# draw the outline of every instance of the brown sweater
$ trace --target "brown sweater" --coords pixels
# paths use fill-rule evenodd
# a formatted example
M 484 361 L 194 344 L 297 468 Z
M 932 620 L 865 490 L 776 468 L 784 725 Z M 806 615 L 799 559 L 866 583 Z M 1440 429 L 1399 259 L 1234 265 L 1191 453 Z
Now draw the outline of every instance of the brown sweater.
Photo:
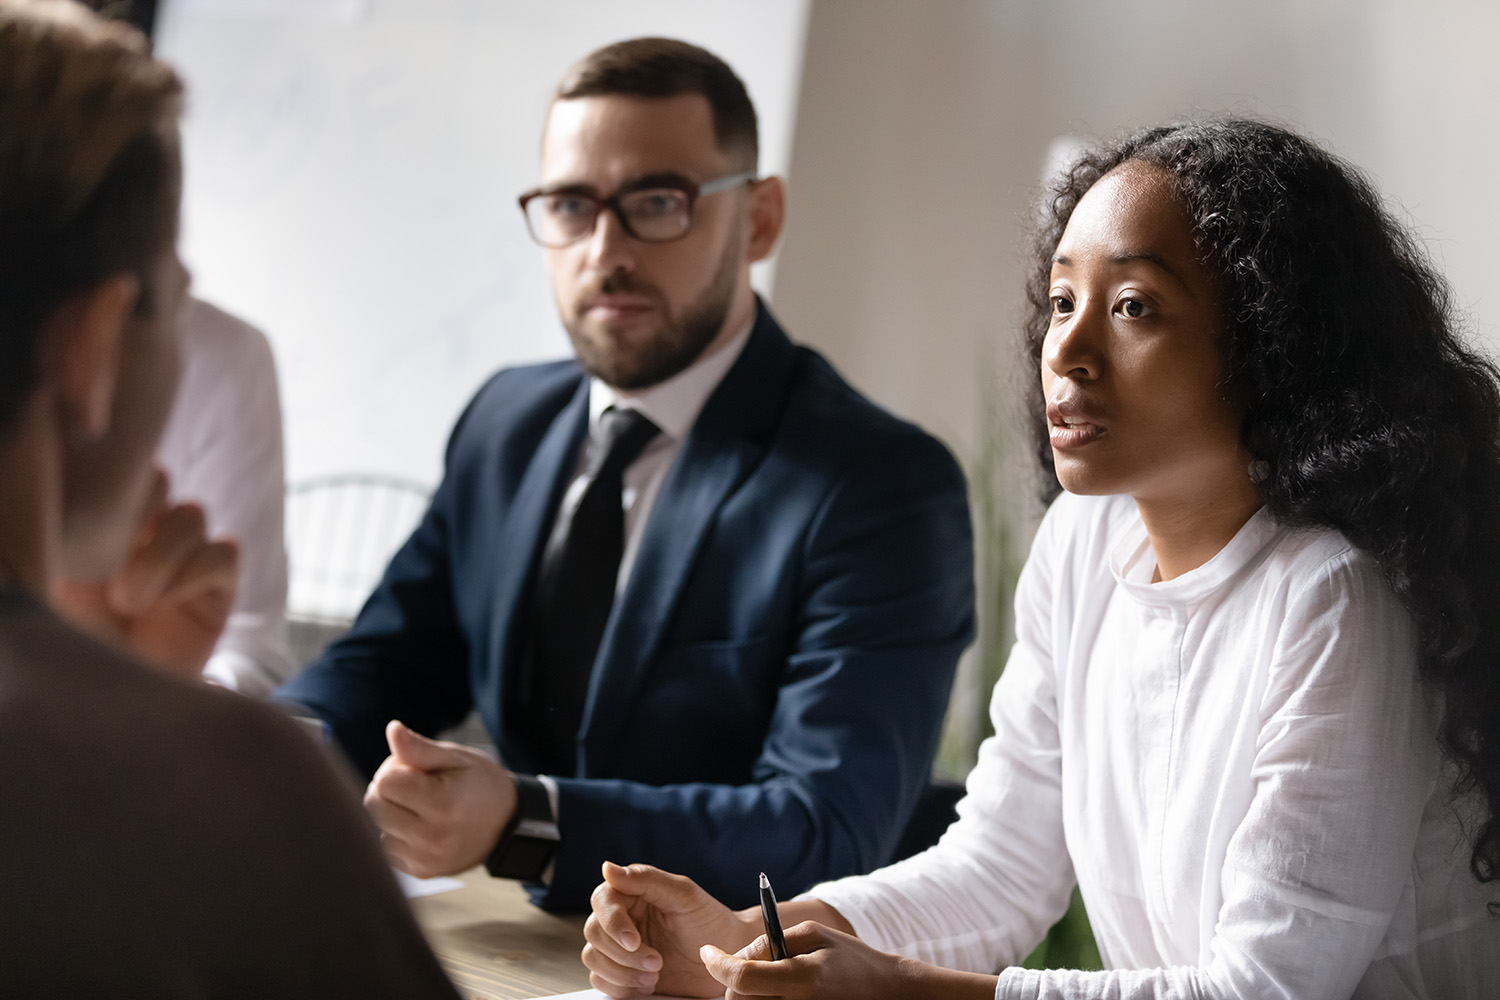
M 423 938 L 387 867 L 349 780 L 336 772 L 314 741 L 275 711 L 230 693 L 158 675 L 70 627 L 31 596 L 0 594 L 0 997 L 361 997 L 457 997 Z

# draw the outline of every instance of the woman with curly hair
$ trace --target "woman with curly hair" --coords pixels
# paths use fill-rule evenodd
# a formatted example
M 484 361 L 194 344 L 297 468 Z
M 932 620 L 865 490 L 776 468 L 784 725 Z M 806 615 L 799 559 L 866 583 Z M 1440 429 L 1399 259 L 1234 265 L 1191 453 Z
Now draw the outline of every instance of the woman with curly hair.
M 1149 129 L 1082 159 L 1053 192 L 1030 283 L 1026 344 L 1040 377 L 1033 409 L 1039 456 L 1054 496 L 1017 589 L 1017 643 L 991 705 L 997 735 L 983 745 L 956 822 L 932 850 L 872 874 L 825 884 L 783 907 L 791 959 L 769 962 L 755 912 L 729 912 L 688 881 L 644 866 L 606 868 L 586 930 L 585 961 L 605 993 L 807 997 L 1491 998 L 1500 984 L 1500 383 L 1494 368 L 1459 341 L 1445 285 L 1356 170 L 1288 131 L 1251 120 L 1213 120 Z M 1012 970 L 1062 912 L 1075 882 L 1081 888 L 1108 972 Z

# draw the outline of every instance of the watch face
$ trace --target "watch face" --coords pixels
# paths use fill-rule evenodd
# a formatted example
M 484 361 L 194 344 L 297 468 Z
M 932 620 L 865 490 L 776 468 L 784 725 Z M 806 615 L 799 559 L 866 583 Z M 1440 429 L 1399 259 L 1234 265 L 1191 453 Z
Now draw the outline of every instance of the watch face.
M 530 881 L 539 881 L 551 861 L 558 842 L 511 835 L 503 839 L 486 863 L 486 868 L 492 876 Z

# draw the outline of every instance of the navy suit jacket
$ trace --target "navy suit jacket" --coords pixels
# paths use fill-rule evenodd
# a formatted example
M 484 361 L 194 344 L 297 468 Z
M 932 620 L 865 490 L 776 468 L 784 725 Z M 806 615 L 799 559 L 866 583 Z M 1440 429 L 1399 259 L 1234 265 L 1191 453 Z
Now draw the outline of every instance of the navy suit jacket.
M 553 909 L 585 909 L 602 860 L 653 863 L 688 875 L 731 906 L 752 904 L 760 870 L 785 894 L 885 863 L 929 773 L 957 659 L 973 634 L 972 542 L 964 475 L 940 442 L 862 399 L 815 353 L 792 344 L 762 305 L 743 352 L 707 402 L 656 498 L 629 579 L 616 600 L 596 659 L 577 743 L 576 777 L 558 777 L 561 842 L 550 885 L 536 890 L 539 903 Z M 483 387 L 461 417 L 448 445 L 445 477 L 420 525 L 394 558 L 348 635 L 278 693 L 321 716 L 367 776 L 388 755 L 381 727 L 394 717 L 429 735 L 457 723 L 475 705 L 508 768 L 530 774 L 536 763 L 512 722 L 530 581 L 562 491 L 573 474 L 587 428 L 588 378 L 573 361 L 500 371 Z

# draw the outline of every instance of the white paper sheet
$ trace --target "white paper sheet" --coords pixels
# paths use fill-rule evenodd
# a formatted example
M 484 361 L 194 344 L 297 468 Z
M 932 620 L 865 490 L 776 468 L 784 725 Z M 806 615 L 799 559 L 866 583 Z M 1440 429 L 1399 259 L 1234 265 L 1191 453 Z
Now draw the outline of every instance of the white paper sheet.
M 404 894 L 408 899 L 431 895 L 462 888 L 464 884 L 458 879 L 443 877 L 420 879 L 398 869 L 392 869 Z

